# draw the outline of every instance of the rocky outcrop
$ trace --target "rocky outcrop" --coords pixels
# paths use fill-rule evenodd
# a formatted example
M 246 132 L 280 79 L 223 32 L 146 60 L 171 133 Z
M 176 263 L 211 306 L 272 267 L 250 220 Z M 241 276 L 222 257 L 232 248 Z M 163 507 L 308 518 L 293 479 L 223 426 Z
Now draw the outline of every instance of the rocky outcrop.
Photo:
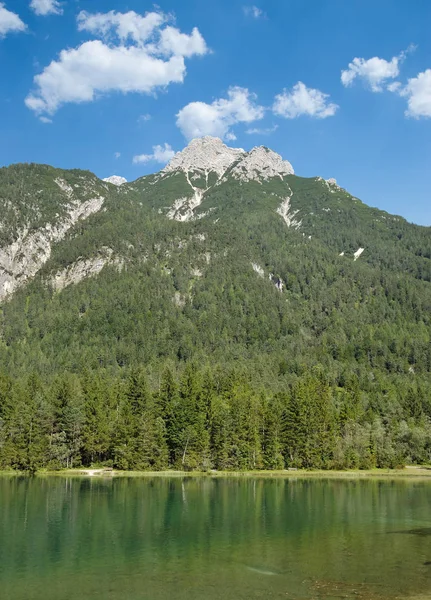
M 121 259 L 113 257 L 113 249 L 104 246 L 100 251 L 98 256 L 90 259 L 80 259 L 75 262 L 64 269 L 56 273 L 51 280 L 51 284 L 56 291 L 60 291 L 70 285 L 79 283 L 82 280 L 99 274 L 106 265 L 111 265 L 115 266 L 120 270 L 124 264 Z
M 326 180 L 325 181 L 325 182 L 328 188 L 331 193 L 335 193 L 341 189 L 337 182 L 338 181 L 334 178 L 330 178 Z
M 360 247 L 354 254 L 354 261 L 355 261 L 362 255 L 365 250 L 365 248 Z
M 247 154 L 240 159 L 238 163 L 233 166 L 229 173 L 234 178 L 244 182 L 252 181 L 256 181 L 260 183 L 276 177 L 283 179 L 284 176 L 294 174 L 294 170 L 290 162 L 283 160 L 281 156 L 273 151 L 263 146 L 254 148 Z
M 18 234 L 14 242 L 0 249 L 0 301 L 12 293 L 21 285 L 34 276 L 47 261 L 51 254 L 52 245 L 64 238 L 67 232 L 81 219 L 85 219 L 92 214 L 100 210 L 105 199 L 100 196 L 83 202 L 73 201 L 67 206 L 67 215 L 54 224 L 48 223 L 36 231 L 32 231 L 27 227 L 22 229 Z M 60 180 L 55 181 L 68 195 L 72 196 L 72 188 Z
M 167 214 L 168 218 L 177 220 L 178 221 L 186 221 L 193 220 L 195 217 L 194 211 L 201 203 L 205 193 L 210 188 L 202 189 L 192 185 L 188 171 L 185 173 L 188 184 L 193 191 L 193 195 L 190 197 L 183 197 L 176 200 Z
M 252 262 L 252 267 L 255 272 L 261 277 L 263 278 L 264 276 L 264 270 L 261 266 L 254 262 Z
M 301 220 L 296 218 L 299 212 L 298 210 L 292 210 L 291 205 L 291 199 L 293 195 L 292 191 L 290 190 L 290 194 L 283 199 L 276 212 L 282 217 L 288 227 L 292 227 L 298 230 L 301 225 Z

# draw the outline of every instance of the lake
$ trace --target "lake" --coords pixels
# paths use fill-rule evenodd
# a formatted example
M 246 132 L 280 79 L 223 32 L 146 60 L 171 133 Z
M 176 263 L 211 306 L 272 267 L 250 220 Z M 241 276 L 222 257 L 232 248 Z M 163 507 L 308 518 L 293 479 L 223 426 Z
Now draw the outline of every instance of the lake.
M 431 598 L 431 483 L 423 481 L 226 478 L 112 478 L 12 477 L 2 476 L 0 482 L 0 600 L 136 600 L 192 600 L 358 598 L 366 600 L 384 600 L 400 598 Z

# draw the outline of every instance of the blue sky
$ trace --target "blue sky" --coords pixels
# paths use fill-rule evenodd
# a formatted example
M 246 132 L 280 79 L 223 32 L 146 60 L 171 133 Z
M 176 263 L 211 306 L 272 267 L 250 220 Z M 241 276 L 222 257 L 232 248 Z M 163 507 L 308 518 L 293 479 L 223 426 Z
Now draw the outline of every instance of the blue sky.
M 130 180 L 160 169 L 172 152 L 182 149 L 193 135 L 213 134 L 224 138 L 227 144 L 248 149 L 256 145 L 266 144 L 291 162 L 298 175 L 331 177 L 363 201 L 423 225 L 431 225 L 431 35 L 431 4 L 428 0 L 372 0 L 168 0 L 156 6 L 143 0 L 6 0 L 0 1 L 0 60 L 3 84 L 0 90 L 0 164 L 39 162 L 61 167 L 90 169 L 102 178 L 116 173 Z

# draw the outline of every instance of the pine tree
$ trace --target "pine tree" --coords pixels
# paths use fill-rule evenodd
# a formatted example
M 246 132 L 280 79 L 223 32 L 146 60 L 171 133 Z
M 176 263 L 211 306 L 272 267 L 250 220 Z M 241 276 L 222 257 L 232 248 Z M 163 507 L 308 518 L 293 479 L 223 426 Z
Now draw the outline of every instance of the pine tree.
M 174 464 L 176 458 L 177 446 L 177 433 L 175 416 L 174 416 L 179 404 L 179 396 L 178 387 L 172 372 L 168 367 L 163 372 L 161 379 L 160 389 L 156 399 L 159 409 L 159 413 L 165 424 L 166 438 L 169 464 Z
M 82 443 L 82 430 L 84 422 L 84 411 L 82 401 L 82 394 L 80 385 L 76 378 L 69 374 L 65 374 L 57 378 L 52 387 L 51 399 L 54 411 L 52 429 L 49 438 L 49 464 L 53 467 L 71 468 L 79 464 L 81 459 L 80 454 Z
M 96 462 L 101 463 L 112 460 L 112 448 L 113 430 L 115 422 L 115 402 L 113 402 L 115 390 L 107 376 L 103 376 L 103 371 L 95 374 L 86 373 L 82 381 L 85 420 L 82 432 L 82 438 L 83 442 L 82 449 L 84 462 L 87 466 Z
M 264 418 L 262 435 L 263 457 L 263 464 L 266 469 L 283 469 L 285 465 L 283 454 L 282 433 L 282 418 L 284 409 L 284 405 L 281 394 L 277 394 L 272 398 L 266 399 L 262 396 L 261 401 L 264 411 Z

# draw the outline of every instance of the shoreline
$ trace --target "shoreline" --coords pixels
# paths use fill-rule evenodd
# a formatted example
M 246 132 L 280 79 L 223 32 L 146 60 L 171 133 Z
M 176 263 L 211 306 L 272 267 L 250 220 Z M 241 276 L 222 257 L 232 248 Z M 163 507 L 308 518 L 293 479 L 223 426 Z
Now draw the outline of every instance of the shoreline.
M 116 478 L 147 478 L 151 477 L 170 478 L 206 478 L 210 479 L 231 478 L 300 479 L 348 479 L 352 480 L 381 478 L 388 479 L 431 479 L 431 467 L 425 466 L 408 466 L 402 469 L 345 470 L 347 471 L 325 470 L 283 470 L 271 471 L 267 470 L 245 471 L 177 471 L 173 470 L 157 471 L 125 471 L 102 468 L 65 469 L 56 471 L 37 471 L 33 476 L 42 477 L 76 477 L 109 479 Z M 0 476 L 30 476 L 27 471 L 0 471 Z

